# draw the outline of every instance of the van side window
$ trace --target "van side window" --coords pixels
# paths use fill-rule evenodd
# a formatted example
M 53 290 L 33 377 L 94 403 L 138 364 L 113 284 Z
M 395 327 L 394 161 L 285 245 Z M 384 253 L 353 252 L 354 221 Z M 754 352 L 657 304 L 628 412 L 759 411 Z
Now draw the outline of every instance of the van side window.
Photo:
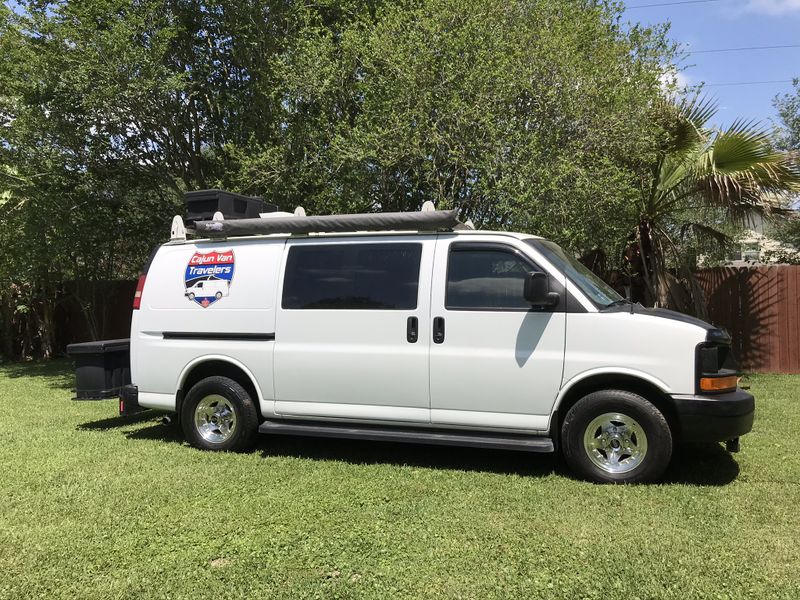
M 450 249 L 448 262 L 445 307 L 451 310 L 530 310 L 531 306 L 525 299 L 523 293 L 525 276 L 529 272 L 537 269 L 518 256 L 515 252 L 489 245 L 481 249 L 477 243 L 464 246 L 453 244 Z
M 418 243 L 397 243 L 357 244 L 342 244 L 299 245 L 290 248 L 285 271 L 282 305 L 284 309 L 353 309 L 414 310 L 417 306 L 417 302 L 422 245 Z

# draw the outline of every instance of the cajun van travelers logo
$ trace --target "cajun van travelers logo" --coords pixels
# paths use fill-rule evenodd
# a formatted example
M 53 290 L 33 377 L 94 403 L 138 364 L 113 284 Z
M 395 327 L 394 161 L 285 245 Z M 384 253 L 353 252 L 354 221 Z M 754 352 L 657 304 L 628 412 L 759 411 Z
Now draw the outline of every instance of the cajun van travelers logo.
M 221 252 L 217 251 L 205 252 L 196 252 L 190 259 L 186 268 L 184 280 L 185 284 L 185 297 L 203 307 L 207 307 L 224 297 L 228 296 L 234 271 L 234 254 L 232 250 Z

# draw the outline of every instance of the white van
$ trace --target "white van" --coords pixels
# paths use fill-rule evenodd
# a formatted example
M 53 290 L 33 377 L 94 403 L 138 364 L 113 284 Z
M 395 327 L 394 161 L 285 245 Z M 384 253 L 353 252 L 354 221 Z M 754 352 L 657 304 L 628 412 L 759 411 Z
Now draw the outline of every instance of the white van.
M 357 438 L 561 453 L 578 475 L 600 482 L 638 482 L 658 479 L 670 460 L 674 443 L 683 440 L 728 441 L 732 451 L 753 425 L 754 398 L 738 387 L 738 374 L 727 333 L 697 319 L 663 309 L 648 309 L 626 301 L 555 243 L 526 234 L 473 230 L 457 224 L 454 210 L 370 215 L 219 220 L 197 223 L 198 234 L 209 238 L 187 240 L 180 226 L 170 242 L 158 247 L 137 287 L 130 339 L 132 384 L 124 389 L 119 406 L 124 414 L 143 407 L 173 412 L 192 446 L 215 450 L 241 450 L 250 446 L 256 433 Z M 218 277 L 214 295 L 196 293 L 191 303 L 187 283 L 198 277 Z
M 195 300 L 199 297 L 213 297 L 220 300 L 223 296 L 228 296 L 230 282 L 212 277 L 208 278 L 193 282 L 191 285 L 187 286 L 185 294 L 189 300 Z

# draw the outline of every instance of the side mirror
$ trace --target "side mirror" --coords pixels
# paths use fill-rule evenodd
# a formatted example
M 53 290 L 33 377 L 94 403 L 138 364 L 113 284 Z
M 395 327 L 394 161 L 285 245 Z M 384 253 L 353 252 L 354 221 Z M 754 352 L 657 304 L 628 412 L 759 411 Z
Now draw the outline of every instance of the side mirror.
M 549 308 L 557 306 L 559 302 L 559 294 L 550 291 L 548 277 L 545 273 L 532 271 L 526 275 L 524 283 L 524 297 L 533 307 L 540 308 Z

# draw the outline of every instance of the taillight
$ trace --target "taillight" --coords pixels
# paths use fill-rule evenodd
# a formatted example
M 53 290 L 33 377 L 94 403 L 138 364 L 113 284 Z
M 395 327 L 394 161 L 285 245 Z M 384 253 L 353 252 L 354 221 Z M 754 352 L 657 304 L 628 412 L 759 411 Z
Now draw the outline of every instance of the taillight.
M 133 300 L 133 309 L 136 310 L 140 309 L 141 302 L 143 290 L 145 283 L 146 278 L 146 274 L 142 274 L 139 278 Z

